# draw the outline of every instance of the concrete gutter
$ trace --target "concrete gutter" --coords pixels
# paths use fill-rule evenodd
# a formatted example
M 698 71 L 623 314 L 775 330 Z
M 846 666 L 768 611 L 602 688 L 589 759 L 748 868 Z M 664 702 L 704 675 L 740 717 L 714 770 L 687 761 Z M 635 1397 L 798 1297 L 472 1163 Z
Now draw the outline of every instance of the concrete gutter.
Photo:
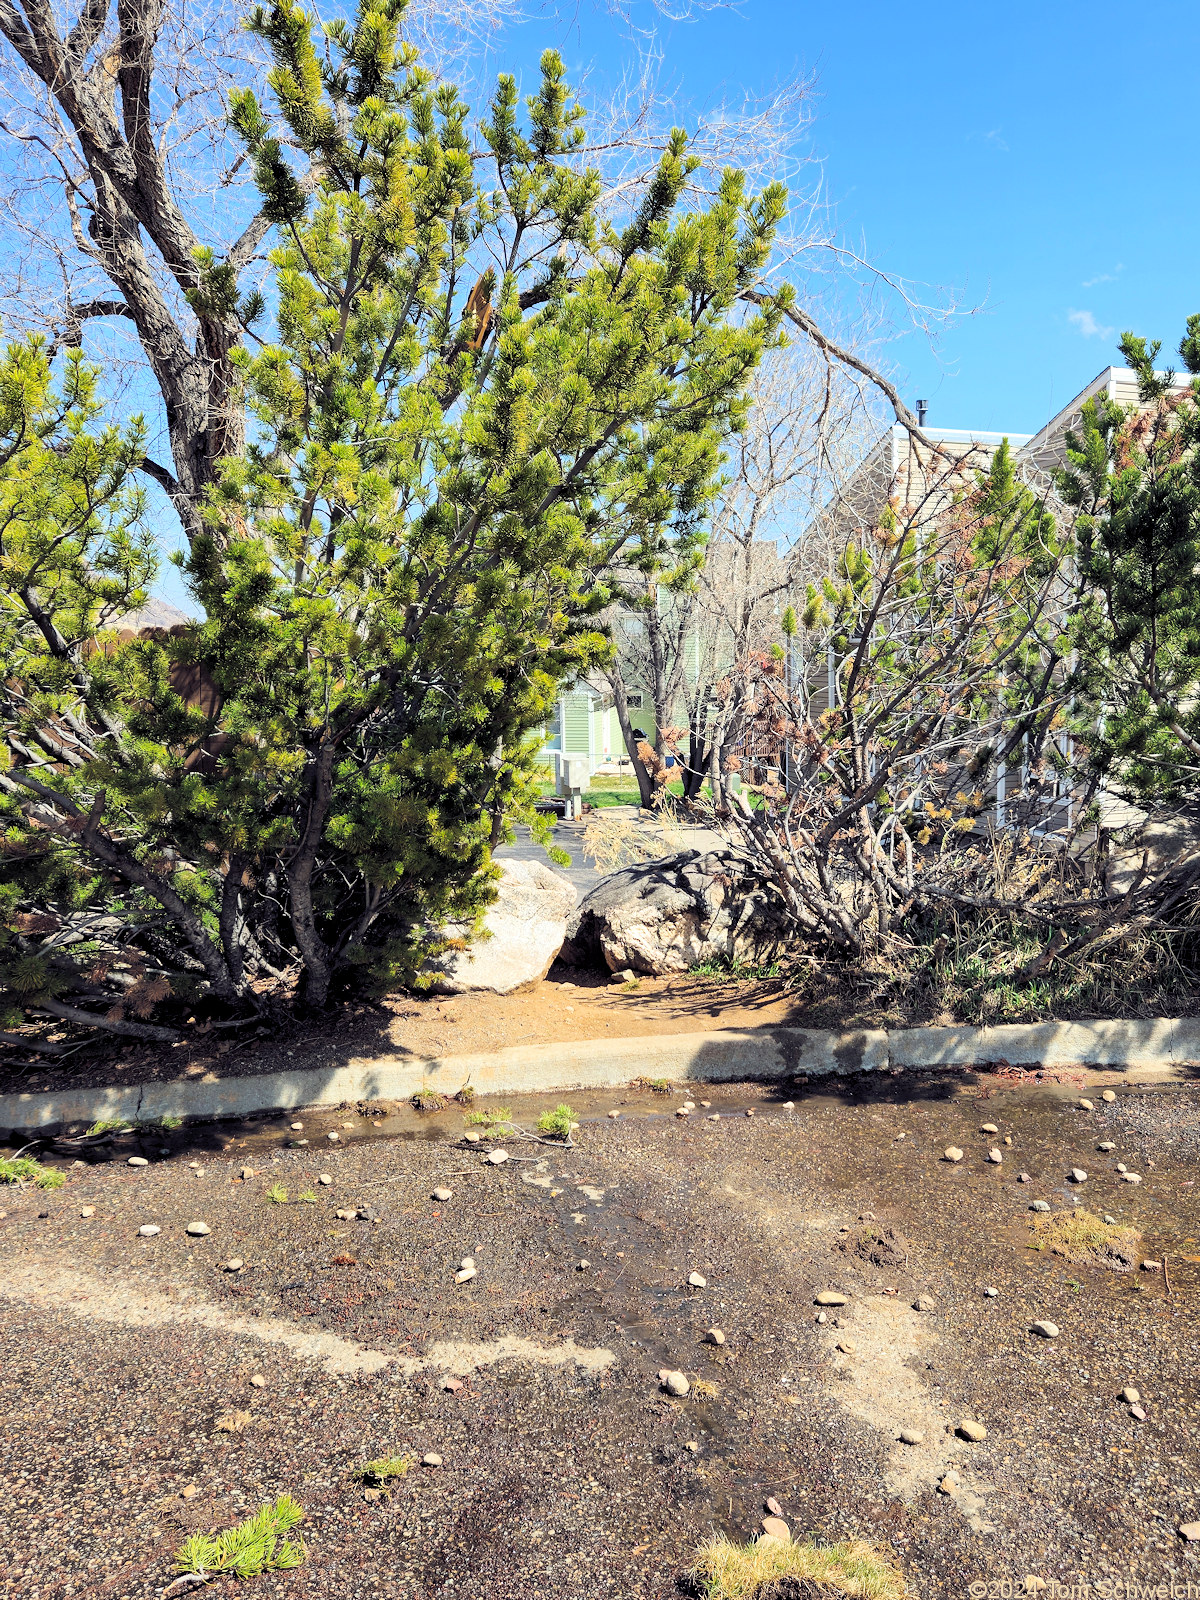
M 50 1092 L 0 1095 L 0 1128 L 31 1133 L 108 1118 L 156 1123 L 166 1116 L 203 1120 L 367 1100 L 404 1100 L 423 1087 L 450 1095 L 469 1080 L 478 1094 L 512 1094 L 622 1087 L 638 1076 L 682 1081 L 779 1080 L 798 1074 L 837 1075 L 891 1068 L 912 1070 L 979 1065 L 1003 1060 L 1015 1065 L 1120 1067 L 1126 1073 L 1171 1078 L 1186 1064 L 1200 1064 L 1200 1020 L 1151 1020 L 835 1032 L 789 1028 L 707 1032 L 513 1047 L 492 1052 L 424 1059 L 395 1056 L 354 1059 L 339 1068 L 291 1070 L 251 1077 L 198 1079 Z

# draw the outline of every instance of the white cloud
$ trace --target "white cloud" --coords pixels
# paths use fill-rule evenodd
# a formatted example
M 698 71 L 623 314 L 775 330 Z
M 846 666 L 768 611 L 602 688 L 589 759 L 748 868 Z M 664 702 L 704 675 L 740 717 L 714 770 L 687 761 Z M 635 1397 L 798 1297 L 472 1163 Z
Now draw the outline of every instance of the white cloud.
M 1115 332 L 1114 328 L 1100 325 L 1090 310 L 1081 310 L 1069 309 L 1067 315 L 1069 322 L 1076 326 L 1081 335 L 1086 338 L 1096 337 L 1107 340 L 1111 338 Z
M 1118 263 L 1112 273 L 1102 273 L 1083 281 L 1081 287 L 1088 288 L 1102 284 L 1116 281 L 1123 270 L 1123 263 Z
M 1002 131 L 999 127 L 984 133 L 984 141 L 1005 152 L 1009 151 L 1009 145 L 1002 136 Z

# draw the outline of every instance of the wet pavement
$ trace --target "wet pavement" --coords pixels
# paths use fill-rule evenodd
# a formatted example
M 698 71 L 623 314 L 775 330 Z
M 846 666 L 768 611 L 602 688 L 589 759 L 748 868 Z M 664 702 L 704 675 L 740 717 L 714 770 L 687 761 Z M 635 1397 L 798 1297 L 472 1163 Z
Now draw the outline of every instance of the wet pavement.
M 1200 1553 L 1176 1529 L 1200 1518 L 1196 1307 L 1200 1276 L 1200 1085 L 1126 1089 L 1087 1112 L 1072 1085 L 1001 1087 L 988 1078 L 879 1075 L 782 1094 L 753 1085 L 689 1086 L 695 1110 L 677 1118 L 682 1093 L 570 1094 L 581 1124 L 572 1150 L 505 1138 L 510 1160 L 496 1167 L 463 1141 L 463 1110 L 368 1107 L 128 1135 L 51 1157 L 70 1179 L 62 1191 L 0 1191 L 0 1400 L 1 1592 L 38 1600 L 71 1594 L 132 1599 L 162 1592 L 187 1531 L 228 1526 L 285 1489 L 305 1505 L 306 1565 L 243 1583 L 246 1593 L 468 1600 L 677 1596 L 679 1574 L 712 1529 L 746 1537 L 774 1497 L 796 1533 L 870 1539 L 901 1565 L 916 1597 L 1005 1594 L 1028 1573 L 1059 1584 L 1200 1583 Z M 1139 1231 L 1138 1255 L 1168 1270 L 1116 1273 L 1031 1249 L 1035 1199 L 1067 1215 L 1077 1204 Z M 390 1495 L 367 1500 L 355 1469 L 384 1454 L 411 1454 L 415 1464 Z M 558 1096 L 506 1102 L 525 1127 Z M 688 1375 L 686 1398 L 661 1392 L 660 1368 Z M 956 1436 L 963 1419 L 986 1426 L 981 1443 Z M 1059 1326 L 1054 1340 L 1029 1332 L 1039 1318 Z M 820 1310 L 815 1297 L 832 1289 L 847 1303 Z M 457 1285 L 454 1271 L 470 1255 L 477 1275 Z M 1120 1396 L 1134 1385 L 1144 1421 Z

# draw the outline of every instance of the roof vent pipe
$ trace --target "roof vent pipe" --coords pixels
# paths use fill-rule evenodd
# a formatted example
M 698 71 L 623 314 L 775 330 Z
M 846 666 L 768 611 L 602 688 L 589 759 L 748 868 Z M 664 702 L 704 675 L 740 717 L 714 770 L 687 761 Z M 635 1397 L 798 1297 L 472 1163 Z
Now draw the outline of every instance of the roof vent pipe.
M 917 400 L 917 408 L 918 424 L 920 428 L 924 429 L 926 423 L 926 419 L 928 408 L 928 400 Z

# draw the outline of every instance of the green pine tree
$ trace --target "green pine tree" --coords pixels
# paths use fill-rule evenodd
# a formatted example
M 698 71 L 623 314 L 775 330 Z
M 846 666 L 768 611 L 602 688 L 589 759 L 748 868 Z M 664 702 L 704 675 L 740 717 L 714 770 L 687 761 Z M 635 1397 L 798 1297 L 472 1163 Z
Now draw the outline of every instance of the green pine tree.
M 1103 395 L 1085 403 L 1079 428 L 1068 435 L 1067 465 L 1058 478 L 1061 494 L 1078 512 L 1080 602 L 1074 626 L 1081 736 L 1097 769 L 1120 791 L 1143 806 L 1176 805 L 1195 793 L 1200 769 L 1200 393 L 1200 377 L 1181 390 L 1171 374 L 1154 370 L 1160 346 L 1126 331 L 1119 348 L 1138 379 L 1138 404 L 1125 408 Z M 1200 374 L 1200 316 L 1191 316 L 1179 350 L 1188 373 Z
M 250 426 L 245 457 L 227 461 L 184 569 L 205 620 L 178 635 L 129 643 L 112 654 L 111 740 L 96 735 L 101 701 L 78 690 L 81 765 L 34 779 L 59 844 L 93 864 L 96 906 L 121 897 L 177 995 L 205 992 L 245 1008 L 262 976 L 299 968 L 304 999 L 317 1006 L 350 984 L 412 981 L 444 921 L 477 918 L 494 893 L 490 850 L 535 798 L 534 738 L 561 686 L 608 650 L 595 618 L 611 598 L 615 562 L 671 564 L 703 524 L 718 478 L 723 438 L 743 420 L 747 380 L 777 328 L 777 306 L 736 315 L 739 294 L 759 276 L 785 203 L 779 185 L 752 199 L 735 171 L 705 208 L 687 188 L 694 163 L 678 132 L 635 211 L 622 224 L 598 213 L 599 178 L 579 157 L 584 125 L 555 53 L 542 57 L 540 85 L 522 107 L 512 78 L 501 77 L 474 151 L 466 103 L 426 72 L 400 34 L 405 0 L 365 0 L 354 18 L 314 38 L 307 13 L 290 3 L 255 11 L 250 24 L 272 49 L 273 116 L 248 92 L 232 96 L 232 111 L 277 229 L 271 294 L 276 336 L 235 353 Z M 212 268 L 200 296 L 234 305 L 235 286 Z M 316 188 L 308 193 L 288 165 L 293 146 L 311 159 Z M 58 670 L 54 648 L 39 646 L 28 677 Z M 178 692 L 187 674 L 205 686 L 199 698 Z M 258 300 L 238 307 L 247 324 L 263 314 Z

